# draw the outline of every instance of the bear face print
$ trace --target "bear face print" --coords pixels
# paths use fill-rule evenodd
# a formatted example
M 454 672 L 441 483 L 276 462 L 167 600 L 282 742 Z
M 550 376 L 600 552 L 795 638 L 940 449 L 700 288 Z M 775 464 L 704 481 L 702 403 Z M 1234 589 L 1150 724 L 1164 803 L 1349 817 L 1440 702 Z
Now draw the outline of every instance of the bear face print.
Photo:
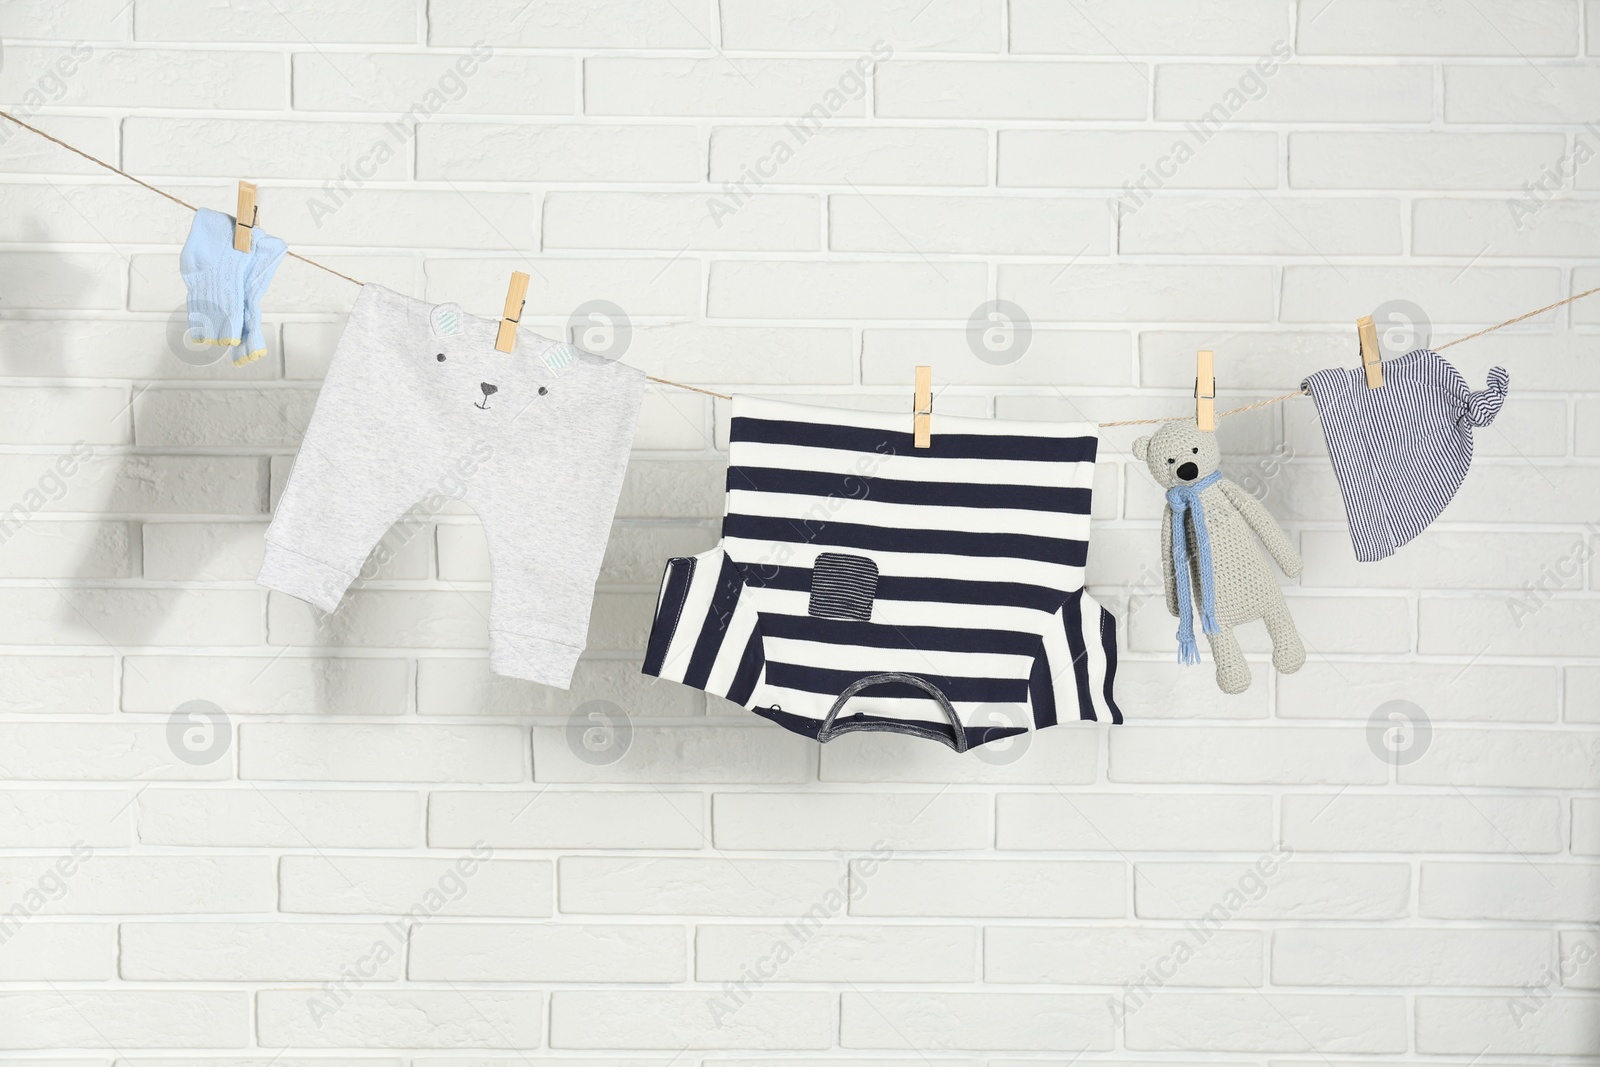
M 473 401 L 473 406 L 481 410 L 490 410 L 489 402 L 491 398 L 500 391 L 499 386 L 493 382 L 481 381 L 477 385 L 477 393 L 481 394 L 481 398 Z M 442 352 L 437 352 L 434 358 L 436 363 L 445 364 L 450 361 L 450 357 Z M 545 391 L 541 388 L 541 394 Z
M 513 377 L 511 395 L 517 395 L 518 374 L 493 360 L 483 361 L 473 352 L 446 354 L 435 349 L 433 362 L 443 366 L 442 371 L 447 383 L 445 389 L 454 395 L 458 389 L 469 398 L 469 402 L 479 411 L 494 411 L 493 399 L 503 389 L 500 381 L 479 381 L 485 373 L 496 374 L 496 369 Z M 548 386 L 539 386 L 535 394 L 542 398 L 551 394 Z

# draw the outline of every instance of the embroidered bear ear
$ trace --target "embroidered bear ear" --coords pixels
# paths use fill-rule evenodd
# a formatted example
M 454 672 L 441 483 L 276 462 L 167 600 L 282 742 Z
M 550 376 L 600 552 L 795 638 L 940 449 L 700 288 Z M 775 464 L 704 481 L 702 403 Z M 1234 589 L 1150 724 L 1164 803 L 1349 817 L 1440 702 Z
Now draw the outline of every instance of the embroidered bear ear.
M 542 356 L 542 360 L 550 371 L 557 374 L 578 359 L 582 352 L 574 346 L 564 342 L 558 342 L 550 347 Z
M 459 305 L 452 302 L 435 306 L 430 313 L 430 323 L 435 334 L 441 337 L 454 336 L 462 332 L 462 311 Z
M 1141 436 L 1134 441 L 1132 448 L 1134 456 L 1141 460 L 1147 459 L 1148 453 L 1148 448 L 1151 440 L 1151 436 Z

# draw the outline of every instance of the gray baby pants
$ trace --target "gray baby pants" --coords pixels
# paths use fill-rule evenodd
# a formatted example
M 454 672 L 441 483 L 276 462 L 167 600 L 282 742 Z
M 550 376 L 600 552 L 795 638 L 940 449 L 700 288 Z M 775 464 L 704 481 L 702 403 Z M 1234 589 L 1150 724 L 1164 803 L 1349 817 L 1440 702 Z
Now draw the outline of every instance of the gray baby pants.
M 462 500 L 478 514 L 486 531 L 493 579 L 489 619 L 492 672 L 566 688 L 585 642 L 592 600 L 635 429 L 644 381 L 641 371 L 520 329 L 511 355 L 494 349 L 497 321 L 464 314 L 455 304 L 432 305 L 368 283 L 350 314 L 267 538 L 258 583 L 333 612 L 380 537 L 415 504 L 438 496 Z

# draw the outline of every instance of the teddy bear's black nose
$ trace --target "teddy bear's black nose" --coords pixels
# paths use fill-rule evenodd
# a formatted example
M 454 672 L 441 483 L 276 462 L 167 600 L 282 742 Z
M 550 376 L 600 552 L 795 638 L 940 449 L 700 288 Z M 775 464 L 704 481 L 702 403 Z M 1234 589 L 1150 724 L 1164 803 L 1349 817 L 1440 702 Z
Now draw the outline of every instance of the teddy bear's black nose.
M 485 397 L 486 398 L 498 391 L 497 386 L 490 383 L 481 383 L 480 387 Z
M 1194 480 L 1198 474 L 1198 468 L 1195 463 L 1186 461 L 1178 466 L 1175 473 L 1179 479 L 1186 481 Z

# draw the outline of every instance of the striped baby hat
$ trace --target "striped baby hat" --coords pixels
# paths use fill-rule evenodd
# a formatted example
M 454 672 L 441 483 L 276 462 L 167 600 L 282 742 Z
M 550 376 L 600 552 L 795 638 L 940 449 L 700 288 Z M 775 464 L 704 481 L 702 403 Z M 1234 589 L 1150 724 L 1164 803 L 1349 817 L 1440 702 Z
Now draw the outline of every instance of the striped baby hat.
M 1384 559 L 1426 529 L 1450 501 L 1467 474 L 1473 453 L 1473 428 L 1488 426 L 1499 412 L 1507 393 L 1508 375 L 1503 367 L 1491 368 L 1485 390 L 1472 392 L 1457 369 L 1432 350 L 1418 349 L 1383 363 L 1383 386 L 1369 389 L 1363 368 L 1331 368 L 1313 374 L 1301 384 L 1315 402 L 1336 476 L 1343 496 L 1355 555 L 1360 562 Z

